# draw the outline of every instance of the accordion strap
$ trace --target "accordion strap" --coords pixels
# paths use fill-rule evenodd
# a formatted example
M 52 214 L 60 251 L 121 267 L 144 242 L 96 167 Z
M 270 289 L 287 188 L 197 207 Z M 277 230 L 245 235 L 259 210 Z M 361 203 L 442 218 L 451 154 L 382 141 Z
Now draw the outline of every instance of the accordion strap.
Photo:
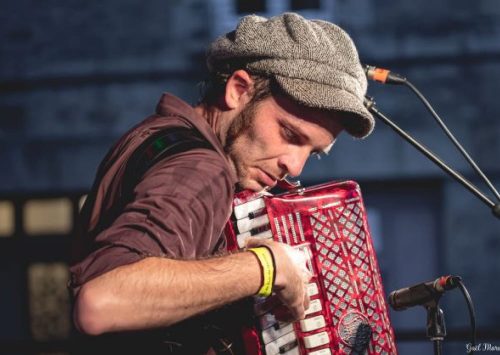
M 121 192 L 121 196 L 127 198 L 132 192 L 134 187 L 148 170 L 157 163 L 162 160 L 177 154 L 185 152 L 195 148 L 214 149 L 214 147 L 203 137 L 199 131 L 194 128 L 180 127 L 174 127 L 159 131 L 148 138 L 133 152 L 127 164 L 123 179 Z
M 84 233 L 94 236 L 111 224 L 118 216 L 121 212 L 123 207 L 131 200 L 134 188 L 147 171 L 157 163 L 174 155 L 196 148 L 215 149 L 202 135 L 199 131 L 194 128 L 180 127 L 170 127 L 159 131 L 153 134 L 140 144 L 131 155 L 126 164 L 120 186 L 118 188 L 118 202 L 108 210 L 101 214 L 95 226 L 89 231 L 88 226 L 94 206 L 96 197 L 95 191 L 103 176 L 97 178 L 92 189 L 80 213 L 80 227 Z M 86 245 L 84 241 L 76 242 L 75 250 L 73 251 L 75 260 L 80 260 L 83 256 L 83 252 L 92 246 Z

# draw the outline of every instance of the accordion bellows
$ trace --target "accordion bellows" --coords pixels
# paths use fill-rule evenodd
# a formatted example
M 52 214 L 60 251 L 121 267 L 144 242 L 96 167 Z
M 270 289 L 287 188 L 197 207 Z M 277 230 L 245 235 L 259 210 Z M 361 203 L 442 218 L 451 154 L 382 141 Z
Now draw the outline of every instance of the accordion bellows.
M 366 214 L 359 186 L 353 180 L 319 185 L 273 196 L 244 193 L 235 195 L 233 218 L 226 227 L 226 235 L 229 249 L 242 249 L 247 237 L 270 238 L 298 249 L 308 257 L 307 265 L 313 276 L 307 288 L 312 303 L 304 320 L 290 324 L 284 324 L 277 321 L 270 310 L 265 308 L 266 300 L 255 298 L 255 327 L 244 334 L 246 351 L 251 354 L 306 354 L 317 355 L 340 354 L 397 354 L 393 329 L 390 323 L 379 269 L 367 222 Z

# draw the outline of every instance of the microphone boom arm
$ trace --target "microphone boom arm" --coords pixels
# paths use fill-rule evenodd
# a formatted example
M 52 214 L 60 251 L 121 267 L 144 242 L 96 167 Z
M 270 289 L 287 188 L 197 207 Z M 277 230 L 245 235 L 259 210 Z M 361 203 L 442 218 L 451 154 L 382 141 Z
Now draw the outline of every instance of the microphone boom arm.
M 492 200 L 485 195 L 474 185 L 464 177 L 446 164 L 440 158 L 427 148 L 416 140 L 387 117 L 376 108 L 373 99 L 369 97 L 365 97 L 365 105 L 372 114 L 373 114 L 384 123 L 394 130 L 400 136 L 407 141 L 444 171 L 452 177 L 475 195 L 490 208 L 495 216 L 500 219 L 500 203 L 495 204 Z

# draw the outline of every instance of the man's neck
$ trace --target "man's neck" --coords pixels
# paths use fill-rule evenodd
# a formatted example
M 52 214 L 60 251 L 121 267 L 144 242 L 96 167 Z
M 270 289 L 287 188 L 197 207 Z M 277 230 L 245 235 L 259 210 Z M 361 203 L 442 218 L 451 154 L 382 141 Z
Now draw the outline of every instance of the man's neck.
M 231 111 L 222 111 L 216 107 L 213 106 L 209 107 L 201 104 L 194 107 L 194 109 L 200 116 L 204 118 L 212 129 L 219 140 L 225 151 L 227 139 L 227 134 L 231 123 L 233 118 L 229 116 Z M 235 165 L 233 161 L 226 151 L 226 156 L 233 172 L 236 174 L 236 169 Z
M 227 131 L 229 127 L 228 120 L 227 114 L 216 107 L 212 106 L 208 107 L 202 104 L 197 105 L 193 108 L 200 116 L 204 118 L 212 129 L 219 140 L 222 146 L 225 146 L 227 134 Z

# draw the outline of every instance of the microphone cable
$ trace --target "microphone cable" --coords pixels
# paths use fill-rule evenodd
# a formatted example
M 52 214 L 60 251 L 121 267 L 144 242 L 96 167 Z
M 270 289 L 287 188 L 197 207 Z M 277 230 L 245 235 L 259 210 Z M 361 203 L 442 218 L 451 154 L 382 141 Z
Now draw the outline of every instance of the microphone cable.
M 470 354 L 474 354 L 474 349 L 477 341 L 476 336 L 476 318 L 475 311 L 472 299 L 461 278 L 457 277 L 455 281 L 460 289 L 466 301 L 468 309 L 470 321 L 471 331 L 471 347 Z
M 367 78 L 384 84 L 405 85 L 411 89 L 423 103 L 444 132 L 467 161 L 483 180 L 495 196 L 498 201 L 500 201 L 500 194 L 487 177 L 461 145 L 425 97 L 408 79 L 396 73 L 394 73 L 386 69 L 383 69 L 368 65 L 365 66 L 365 71 Z
M 481 177 L 498 201 L 500 201 L 500 194 L 487 177 L 458 141 L 422 93 L 406 78 L 398 74 L 388 70 L 366 65 L 365 70 L 367 78 L 384 84 L 405 85 L 418 97 L 448 137 L 477 174 Z M 469 354 L 474 354 L 474 349 L 477 341 L 476 332 L 476 315 L 472 299 L 460 276 L 453 278 L 464 297 L 467 305 L 469 316 L 471 331 L 471 346 Z M 402 131 L 383 115 L 374 108 L 374 102 L 368 98 L 364 101 L 369 109 L 371 108 L 380 117 L 401 135 L 405 137 L 404 132 Z M 438 157 L 433 157 L 426 154 L 426 148 L 420 145 L 406 134 L 406 138 L 422 152 L 436 163 L 443 163 L 435 160 Z M 493 212 L 497 217 L 500 216 L 500 204 L 498 203 L 493 206 Z M 446 171 L 453 175 L 452 171 Z M 476 190 L 478 197 L 480 192 Z M 468 187 L 474 192 L 471 188 L 474 185 Z

